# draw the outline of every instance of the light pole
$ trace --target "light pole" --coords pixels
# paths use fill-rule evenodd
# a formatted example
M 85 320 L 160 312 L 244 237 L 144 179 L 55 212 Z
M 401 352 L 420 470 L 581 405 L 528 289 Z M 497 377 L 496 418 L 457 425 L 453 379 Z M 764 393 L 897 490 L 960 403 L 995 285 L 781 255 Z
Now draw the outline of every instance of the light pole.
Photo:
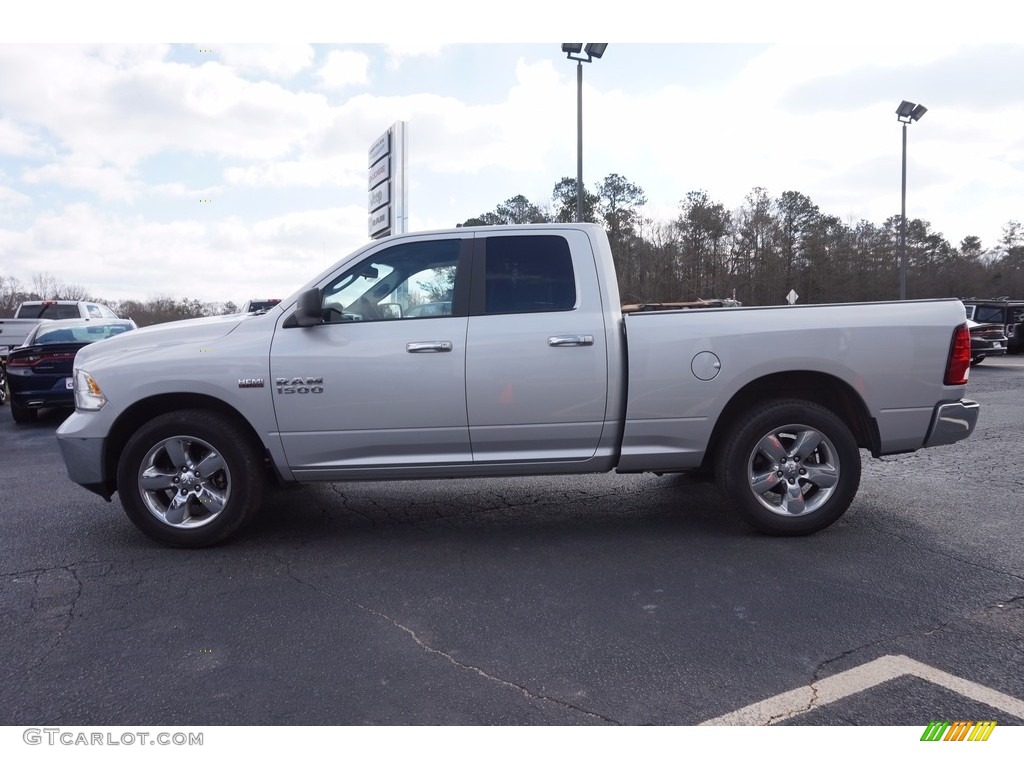
M 918 120 L 927 112 L 927 108 L 922 105 L 903 100 L 896 111 L 898 120 L 902 125 L 902 175 L 901 198 L 901 216 L 899 240 L 899 284 L 900 300 L 906 300 L 906 189 L 907 167 L 907 124 Z
M 583 221 L 582 210 L 583 206 L 582 153 L 582 91 L 583 75 L 582 62 L 589 62 L 602 57 L 608 44 L 606 43 L 573 43 L 563 43 L 561 47 L 563 52 L 567 54 L 567 58 L 577 62 L 577 121 L 578 125 L 577 136 L 577 193 L 576 216 L 577 223 Z

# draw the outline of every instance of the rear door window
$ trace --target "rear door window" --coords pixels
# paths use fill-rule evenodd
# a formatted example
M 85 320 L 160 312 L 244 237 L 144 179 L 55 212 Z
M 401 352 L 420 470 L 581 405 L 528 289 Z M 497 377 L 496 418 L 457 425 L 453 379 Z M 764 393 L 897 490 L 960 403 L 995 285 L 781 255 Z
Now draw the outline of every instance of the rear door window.
M 565 238 L 552 235 L 531 235 L 527 236 L 495 236 L 486 238 L 484 255 L 485 269 L 485 287 L 484 314 L 500 314 L 565 311 L 574 309 L 576 304 L 576 287 L 569 245 Z

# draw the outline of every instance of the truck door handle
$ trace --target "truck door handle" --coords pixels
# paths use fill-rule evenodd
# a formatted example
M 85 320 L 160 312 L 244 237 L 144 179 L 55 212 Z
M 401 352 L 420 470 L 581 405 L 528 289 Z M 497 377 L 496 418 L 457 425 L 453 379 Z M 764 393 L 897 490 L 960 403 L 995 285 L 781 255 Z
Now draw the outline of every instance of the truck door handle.
M 592 346 L 594 343 L 594 337 L 591 335 L 564 335 L 560 336 L 552 336 L 548 338 L 548 345 L 554 347 L 579 346 Z
M 408 353 L 424 353 L 451 352 L 453 348 L 452 341 L 427 341 L 425 342 L 415 342 L 407 343 L 406 348 Z

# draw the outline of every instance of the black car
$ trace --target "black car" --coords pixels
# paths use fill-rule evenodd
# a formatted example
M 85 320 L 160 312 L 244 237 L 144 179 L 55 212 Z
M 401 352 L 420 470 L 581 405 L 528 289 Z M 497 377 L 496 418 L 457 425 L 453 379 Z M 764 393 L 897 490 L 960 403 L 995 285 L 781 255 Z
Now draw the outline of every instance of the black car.
M 77 351 L 87 345 L 137 328 L 132 320 L 75 320 L 44 321 L 30 332 L 22 345 L 10 351 L 7 362 L 7 375 L 13 419 L 17 424 L 35 421 L 39 407 L 74 407 L 73 363 Z
M 1005 355 L 1007 351 L 1007 337 L 1004 332 L 1002 325 L 997 323 L 978 323 L 972 320 L 967 321 L 971 342 L 971 365 L 977 365 L 989 356 Z
M 962 300 L 965 306 L 967 319 L 980 323 L 993 323 L 1001 325 L 1007 339 L 1007 347 L 1010 352 L 1020 351 L 1024 346 L 1024 300 L 1015 300 L 1006 298 L 984 299 L 976 299 L 972 298 Z

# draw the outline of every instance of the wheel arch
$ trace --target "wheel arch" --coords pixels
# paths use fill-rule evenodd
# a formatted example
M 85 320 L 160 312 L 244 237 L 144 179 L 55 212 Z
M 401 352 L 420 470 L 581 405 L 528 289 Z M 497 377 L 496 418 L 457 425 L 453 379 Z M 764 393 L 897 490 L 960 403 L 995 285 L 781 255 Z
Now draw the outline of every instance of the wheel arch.
M 117 465 L 122 452 L 129 439 L 142 425 L 156 417 L 176 410 L 201 410 L 212 411 L 233 422 L 249 437 L 264 459 L 265 466 L 272 466 L 266 446 L 257 432 L 243 415 L 229 404 L 212 396 L 197 393 L 177 392 L 151 396 L 134 403 L 119 416 L 110 430 L 104 449 L 104 474 L 108 493 L 112 494 L 117 486 Z
M 706 449 L 702 470 L 711 470 L 720 443 L 751 408 L 772 399 L 796 399 L 810 401 L 830 410 L 848 426 L 859 448 L 867 448 L 876 458 L 880 451 L 880 439 L 877 423 L 870 413 L 863 399 L 850 385 L 838 377 L 817 371 L 804 370 L 770 374 L 750 382 L 734 394 L 725 407 L 717 420 Z

